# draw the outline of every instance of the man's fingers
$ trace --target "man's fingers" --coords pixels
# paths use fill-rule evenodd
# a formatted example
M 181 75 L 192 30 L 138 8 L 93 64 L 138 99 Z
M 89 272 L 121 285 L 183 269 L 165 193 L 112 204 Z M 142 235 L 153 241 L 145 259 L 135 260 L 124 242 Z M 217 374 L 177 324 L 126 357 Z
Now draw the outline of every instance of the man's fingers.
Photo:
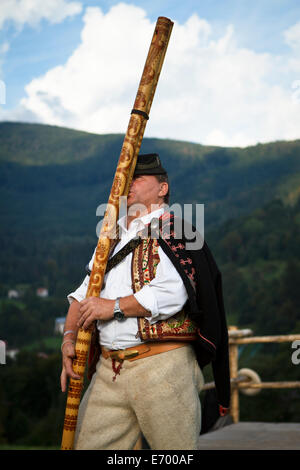
M 61 386 L 62 392 L 65 392 L 67 387 L 68 377 L 69 377 L 76 380 L 80 379 L 82 377 L 80 375 L 75 373 L 73 369 L 73 359 L 76 355 L 74 346 L 71 346 L 68 344 L 65 345 L 65 349 L 63 352 L 63 366 L 61 376 Z
M 82 327 L 88 315 L 89 314 L 83 314 L 78 321 L 77 324 L 78 327 Z
M 62 392 L 66 392 L 67 388 L 68 376 L 73 379 L 75 380 L 79 380 L 81 378 L 79 375 L 75 374 L 73 370 L 68 374 L 66 370 L 64 368 L 61 374 L 61 388 Z
M 61 375 L 61 388 L 62 392 L 65 392 L 67 388 L 68 377 L 69 377 L 75 380 L 79 380 L 81 377 L 73 371 L 72 367 L 63 367 L 63 369 Z
M 80 378 L 80 376 L 74 372 L 73 367 L 73 361 L 70 356 L 64 358 L 63 365 L 67 375 L 73 378 Z M 76 355 L 72 356 L 73 357 Z
M 82 305 L 81 306 L 79 310 L 80 318 L 81 319 L 83 315 L 85 315 L 93 309 L 93 304 L 89 302 L 86 303 Z M 88 300 L 90 299 L 85 299 Z
M 81 317 L 78 321 L 77 325 L 85 329 L 90 325 L 94 318 L 93 311 L 93 310 L 94 309 L 90 308 L 84 313 L 83 313 Z
M 90 304 L 88 303 L 84 303 L 86 304 L 81 305 L 79 311 L 80 315 L 84 314 L 85 313 L 90 309 Z
M 82 377 L 81 376 L 75 373 L 72 368 L 70 368 L 66 371 L 68 376 L 73 379 L 78 380 Z
M 91 314 L 86 315 L 84 321 L 82 325 L 82 327 L 84 330 L 88 329 L 91 324 L 94 320 L 94 316 L 93 313 L 89 313 Z
M 61 384 L 61 388 L 62 392 L 65 392 L 66 391 L 67 383 L 67 376 L 65 370 L 66 369 L 63 369 L 61 375 L 61 380 L 60 378 Z
M 87 299 L 83 299 L 80 303 L 80 307 L 79 309 L 80 313 L 84 313 L 92 307 L 94 302 L 94 297 L 88 297 Z

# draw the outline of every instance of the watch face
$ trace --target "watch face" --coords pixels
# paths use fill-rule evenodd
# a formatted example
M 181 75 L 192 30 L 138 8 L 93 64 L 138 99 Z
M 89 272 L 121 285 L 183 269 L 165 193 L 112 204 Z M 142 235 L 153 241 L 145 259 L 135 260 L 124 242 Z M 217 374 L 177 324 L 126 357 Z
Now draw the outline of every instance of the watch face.
M 120 321 L 121 319 L 122 321 L 125 317 L 124 318 L 124 313 L 123 313 L 120 311 L 116 311 L 114 314 L 114 318 Z

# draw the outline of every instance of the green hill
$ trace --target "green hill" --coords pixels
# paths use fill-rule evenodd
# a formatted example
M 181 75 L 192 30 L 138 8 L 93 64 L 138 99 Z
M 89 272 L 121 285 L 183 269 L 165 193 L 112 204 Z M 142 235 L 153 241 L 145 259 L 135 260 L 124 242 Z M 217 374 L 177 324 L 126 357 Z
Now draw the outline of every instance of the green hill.
M 30 124 L 1 123 L 0 128 L 0 161 L 1 217 L 7 226 L 14 230 L 41 230 L 44 226 L 59 227 L 59 232 L 73 236 L 93 233 L 97 222 L 95 214 L 98 205 L 107 201 L 123 141 L 123 135 L 96 135 L 50 126 Z M 211 147 L 176 141 L 144 138 L 141 151 L 145 153 L 154 151 L 160 154 L 169 173 L 171 186 L 171 202 L 190 203 L 205 203 L 205 222 L 208 230 L 225 221 L 251 211 L 276 197 L 293 202 L 299 193 L 300 183 L 300 141 L 263 144 L 243 149 Z
M 106 150 L 110 151 L 115 141 L 119 142 L 121 136 L 115 135 L 108 135 L 100 136 L 70 129 L 38 124 L 30 124 L 20 123 L 4 122 L 0 124 L 0 140 L 1 144 L 0 153 L 0 161 L 4 162 L 19 163 L 23 165 L 36 166 L 52 165 L 56 164 L 61 165 L 77 162 L 96 155 Z
M 214 231 L 208 234 L 208 243 L 214 247 L 214 254 L 222 270 L 226 307 L 230 323 L 250 327 L 260 334 L 288 334 L 297 328 L 300 333 L 300 298 L 298 285 L 300 281 L 300 197 L 294 206 L 284 204 L 280 199 L 276 199 L 248 215 L 227 222 Z
M 81 252 L 84 265 L 97 241 L 96 227 L 100 219 L 95 212 L 99 205 L 107 202 L 124 135 L 97 135 L 51 126 L 15 123 L 0 123 L 0 213 L 1 219 L 0 236 L 2 249 L 0 256 L 0 282 L 7 284 L 40 282 L 44 280 L 51 284 L 57 270 L 64 273 L 66 266 L 74 268 L 78 259 L 74 257 L 74 252 Z M 300 186 L 300 141 L 261 144 L 243 149 L 212 147 L 178 141 L 144 138 L 140 152 L 159 152 L 169 173 L 171 188 L 171 203 L 205 203 L 205 230 L 206 234 L 230 220 L 234 220 L 260 208 L 277 197 L 289 204 L 296 202 Z
M 32 124 L 2 123 L 0 127 L 0 208 L 1 220 L 0 237 L 2 249 L 0 253 L 0 292 L 6 293 L 8 289 L 20 284 L 30 286 L 47 285 L 52 295 L 64 297 L 84 274 L 84 266 L 89 259 L 97 241 L 96 226 L 100 219 L 96 214 L 97 206 L 107 201 L 124 136 L 120 135 L 95 135 L 57 127 Z M 287 220 L 286 214 L 298 208 L 296 204 L 300 188 L 300 140 L 292 142 L 277 142 L 245 148 L 218 148 L 178 141 L 144 138 L 141 152 L 158 151 L 169 173 L 171 185 L 171 203 L 205 203 L 205 233 L 212 249 L 225 274 L 225 286 L 235 281 L 241 292 L 247 292 L 262 275 L 274 282 L 284 274 L 287 263 L 279 249 L 282 239 L 290 250 L 287 258 L 300 258 L 294 234 L 299 216 L 297 212 Z M 255 314 L 256 306 L 241 302 L 240 296 L 228 286 L 226 297 L 232 321 L 236 318 L 239 323 L 249 323 Z M 270 259 L 271 251 L 275 249 L 275 259 Z M 263 284 L 265 289 L 270 291 L 269 284 Z M 293 228 L 289 227 L 293 219 Z

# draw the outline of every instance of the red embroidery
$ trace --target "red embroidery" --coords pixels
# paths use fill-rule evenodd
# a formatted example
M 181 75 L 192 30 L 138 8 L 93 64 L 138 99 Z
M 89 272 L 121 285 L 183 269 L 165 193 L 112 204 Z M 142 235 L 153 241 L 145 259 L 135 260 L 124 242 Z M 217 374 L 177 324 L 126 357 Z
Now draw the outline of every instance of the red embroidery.
M 160 218 L 163 223 L 161 230 L 162 237 L 167 244 L 171 249 L 176 258 L 179 258 L 179 261 L 191 283 L 194 290 L 196 289 L 195 270 L 193 266 L 193 262 L 191 258 L 187 256 L 187 253 L 185 249 L 185 245 L 181 242 L 176 243 L 176 234 L 174 230 L 174 215 L 166 212 Z M 171 240 L 168 239 L 171 237 Z
M 185 265 L 186 263 L 191 264 L 192 264 L 192 260 L 189 258 L 185 259 L 187 260 L 182 259 L 181 258 L 180 263 Z M 192 269 L 194 269 L 193 267 Z
M 115 364 L 116 360 L 114 359 L 112 359 L 112 367 L 113 371 L 115 374 L 112 380 L 114 381 L 116 380 L 116 376 L 119 375 L 120 375 L 120 371 L 122 367 L 123 363 L 123 362 L 122 360 L 116 368 L 116 365 Z
M 219 412 L 220 416 L 226 416 L 228 414 L 229 410 L 229 408 L 224 407 L 221 405 L 219 405 Z
M 194 280 L 195 270 L 192 266 L 192 272 L 187 274 L 190 279 Z

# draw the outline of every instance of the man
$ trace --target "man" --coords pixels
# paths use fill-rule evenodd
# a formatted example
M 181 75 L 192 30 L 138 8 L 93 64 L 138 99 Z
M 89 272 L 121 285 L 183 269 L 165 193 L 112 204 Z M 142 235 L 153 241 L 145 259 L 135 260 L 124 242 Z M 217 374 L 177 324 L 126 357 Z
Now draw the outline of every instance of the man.
M 157 154 L 139 155 L 127 202 L 129 213 L 118 221 L 119 236 L 110 259 L 117 259 L 115 255 L 134 240 L 139 240 L 138 244 L 106 273 L 100 298 L 85 298 L 89 280 L 88 275 L 77 290 L 69 295 L 70 306 L 65 325 L 65 335 L 62 347 L 63 367 L 61 378 L 62 391 L 66 391 L 67 377 L 78 378 L 72 369 L 72 360 L 75 355 L 74 344 L 78 327 L 87 328 L 97 321 L 98 345 L 97 365 L 90 384 L 81 402 L 75 439 L 75 449 L 133 449 L 142 433 L 145 437 L 151 449 L 197 449 L 201 423 L 201 411 L 199 395 L 203 382 L 201 367 L 212 361 L 223 414 L 229 403 L 229 377 L 226 323 L 222 300 L 219 272 L 206 245 L 201 250 L 187 250 L 184 235 L 179 240 L 175 236 L 174 219 L 164 208 L 164 203 L 168 201 L 169 188 L 167 175 Z M 154 239 L 150 233 L 153 221 L 158 223 Z M 93 257 L 88 265 L 91 270 L 93 263 Z

